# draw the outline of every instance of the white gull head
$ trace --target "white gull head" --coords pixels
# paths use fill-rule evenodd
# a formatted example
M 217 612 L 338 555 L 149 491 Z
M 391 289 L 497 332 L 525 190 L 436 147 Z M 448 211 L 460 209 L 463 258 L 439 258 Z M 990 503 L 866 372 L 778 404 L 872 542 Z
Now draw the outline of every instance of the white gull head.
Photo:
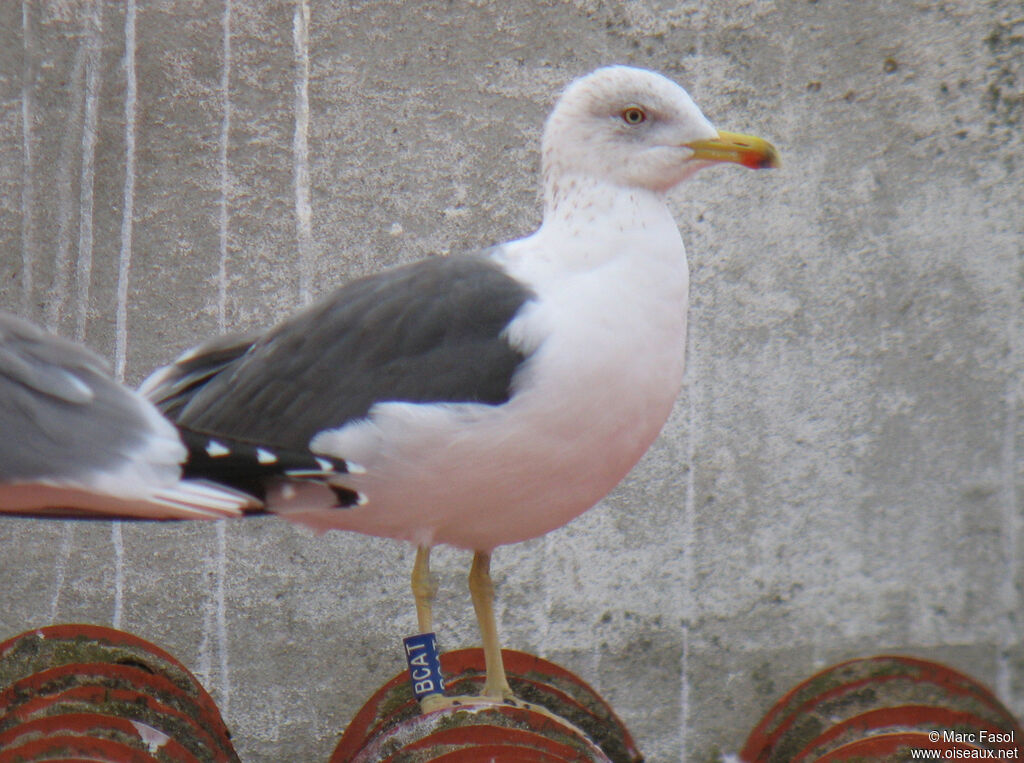
M 778 160 L 773 148 L 760 139 L 718 132 L 682 87 L 656 72 L 624 66 L 608 66 L 573 81 L 562 94 L 545 125 L 542 148 L 545 200 L 549 209 L 557 205 L 564 192 L 577 182 L 615 185 L 623 188 L 665 193 L 699 169 L 717 161 L 732 161 L 752 167 L 776 166 Z

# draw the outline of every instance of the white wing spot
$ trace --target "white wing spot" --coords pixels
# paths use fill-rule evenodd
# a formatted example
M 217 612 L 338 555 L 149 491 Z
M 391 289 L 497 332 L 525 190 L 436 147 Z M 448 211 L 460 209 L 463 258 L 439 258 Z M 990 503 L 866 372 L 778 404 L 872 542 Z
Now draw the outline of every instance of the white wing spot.
M 210 440 L 206 448 L 206 451 L 209 457 L 213 458 L 222 457 L 230 454 L 231 450 L 215 440 Z
M 367 473 L 367 469 L 360 464 L 350 461 L 346 460 L 346 466 L 348 473 L 353 474 L 363 474 Z
M 332 473 L 335 471 L 334 465 L 329 461 L 325 459 L 315 458 L 322 471 Z
M 257 448 L 257 459 L 260 464 L 270 464 L 278 462 L 278 457 L 270 451 L 262 448 Z

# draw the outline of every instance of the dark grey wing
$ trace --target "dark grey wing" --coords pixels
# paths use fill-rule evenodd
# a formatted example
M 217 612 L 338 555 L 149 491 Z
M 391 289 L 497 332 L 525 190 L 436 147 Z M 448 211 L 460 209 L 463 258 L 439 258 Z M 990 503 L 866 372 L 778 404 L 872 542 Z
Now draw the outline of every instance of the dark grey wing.
M 431 258 L 352 282 L 279 325 L 197 391 L 178 417 L 179 425 L 199 432 L 214 433 L 304 451 L 315 434 L 365 416 L 374 404 L 382 401 L 503 403 L 509 399 L 512 378 L 525 356 L 507 343 L 503 331 L 523 305 L 534 296 L 530 290 L 485 256 Z
M 246 492 L 250 495 L 263 497 L 265 480 L 280 477 L 313 480 L 326 480 L 348 469 L 344 460 L 315 456 L 305 448 L 300 451 L 292 451 L 263 442 L 255 442 L 220 432 L 213 435 L 178 425 L 178 432 L 189 453 L 183 470 L 188 477 L 205 479 Z M 256 333 L 227 335 L 209 340 L 185 352 L 169 365 L 156 370 L 140 385 L 138 392 L 152 403 L 169 419 L 177 419 L 184 408 L 207 383 L 249 351 L 262 334 Z

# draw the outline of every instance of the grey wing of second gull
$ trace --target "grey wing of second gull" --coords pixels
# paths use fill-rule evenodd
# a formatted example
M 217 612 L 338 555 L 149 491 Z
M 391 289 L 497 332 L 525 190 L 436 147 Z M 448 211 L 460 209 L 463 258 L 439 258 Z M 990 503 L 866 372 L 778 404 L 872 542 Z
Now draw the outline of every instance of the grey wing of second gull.
M 125 456 L 144 441 L 151 426 L 139 401 L 108 376 L 105 362 L 85 347 L 46 333 L 32 324 L 0 311 L 0 433 L 0 482 L 23 482 L 37 480 L 77 482 L 95 473 L 117 468 L 128 460 Z
M 425 403 L 454 402 L 504 403 L 510 396 L 513 377 L 526 357 L 506 341 L 503 331 L 533 293 L 486 256 L 432 257 L 353 281 L 274 328 L 245 353 L 199 387 L 177 417 L 178 425 L 213 435 L 217 434 L 304 451 L 317 433 L 365 417 L 375 403 L 389 401 Z

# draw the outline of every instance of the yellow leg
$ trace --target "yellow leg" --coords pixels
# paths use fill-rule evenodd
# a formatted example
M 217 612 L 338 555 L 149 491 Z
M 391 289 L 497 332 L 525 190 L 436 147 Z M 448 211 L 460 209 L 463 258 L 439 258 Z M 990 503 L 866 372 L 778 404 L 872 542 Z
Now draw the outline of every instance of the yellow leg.
M 490 698 L 515 698 L 506 678 L 493 608 L 494 589 L 490 574 L 490 553 L 475 552 L 469 577 L 469 587 L 483 643 L 486 671 L 486 683 L 480 696 Z
M 493 607 L 494 589 L 490 574 L 490 553 L 476 552 L 474 556 L 469 576 L 469 587 L 480 630 L 485 656 L 486 678 L 483 690 L 478 697 L 431 695 L 423 698 L 420 704 L 425 713 L 446 708 L 485 705 L 512 705 L 544 715 L 583 734 L 567 721 L 556 716 L 545 707 L 524 702 L 516 698 L 508 682 L 503 662 Z M 424 611 L 421 599 L 426 608 L 426 616 L 429 623 L 429 604 L 434 590 L 429 577 L 429 549 L 421 548 L 417 553 L 413 576 L 413 588 L 416 593 L 418 612 Z M 421 628 L 425 622 L 421 619 Z
M 432 632 L 432 607 L 437 591 L 437 584 L 430 572 L 429 562 L 431 549 L 426 546 L 418 546 L 411 578 L 411 585 L 416 605 L 419 633 L 426 633 Z
M 430 571 L 429 561 L 431 549 L 427 546 L 418 546 L 416 553 L 411 579 L 411 585 L 416 605 L 419 633 L 433 633 L 432 618 L 432 607 L 437 591 L 437 583 Z M 428 712 L 442 706 L 445 700 L 443 693 L 428 694 L 420 699 L 420 704 L 423 711 Z

